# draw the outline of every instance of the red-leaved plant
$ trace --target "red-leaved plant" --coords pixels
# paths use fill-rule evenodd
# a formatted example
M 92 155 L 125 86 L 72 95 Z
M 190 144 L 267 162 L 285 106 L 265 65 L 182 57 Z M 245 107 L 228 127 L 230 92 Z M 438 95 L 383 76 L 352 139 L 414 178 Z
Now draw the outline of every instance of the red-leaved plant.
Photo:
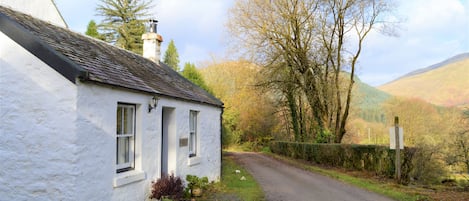
M 157 198 L 155 199 L 168 198 L 177 201 L 178 201 L 183 197 L 184 193 L 184 186 L 182 181 L 179 177 L 175 177 L 174 174 L 170 174 L 172 175 L 164 175 L 159 179 L 155 182 L 156 181 L 152 181 L 151 187 L 151 193 L 150 198 Z

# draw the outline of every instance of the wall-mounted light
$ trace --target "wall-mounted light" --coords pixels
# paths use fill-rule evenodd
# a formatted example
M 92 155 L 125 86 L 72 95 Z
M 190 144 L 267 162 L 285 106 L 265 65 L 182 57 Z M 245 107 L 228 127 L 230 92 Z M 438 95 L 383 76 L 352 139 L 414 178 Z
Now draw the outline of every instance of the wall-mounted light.
M 148 113 L 150 113 L 152 109 L 156 109 L 159 99 L 157 96 L 153 96 L 153 97 L 149 105 L 148 106 Z

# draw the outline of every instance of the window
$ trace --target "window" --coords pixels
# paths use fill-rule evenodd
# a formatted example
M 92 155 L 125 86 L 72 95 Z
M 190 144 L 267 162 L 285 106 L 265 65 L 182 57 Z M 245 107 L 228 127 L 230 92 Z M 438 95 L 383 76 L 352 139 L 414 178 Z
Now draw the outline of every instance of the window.
M 133 170 L 135 166 L 134 162 L 135 132 L 135 117 L 136 109 L 135 105 L 125 104 L 118 104 L 117 110 L 116 145 L 116 162 L 117 168 L 116 172 L 118 173 L 130 170 Z
M 189 157 L 193 157 L 197 156 L 197 133 L 197 118 L 198 112 L 196 111 L 190 111 L 189 120 L 190 131 L 189 136 Z

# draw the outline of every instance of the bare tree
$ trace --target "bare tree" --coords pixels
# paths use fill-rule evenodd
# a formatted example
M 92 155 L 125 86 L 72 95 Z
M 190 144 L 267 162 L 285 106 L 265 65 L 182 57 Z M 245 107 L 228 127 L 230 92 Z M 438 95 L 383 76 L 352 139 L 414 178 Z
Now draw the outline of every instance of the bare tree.
M 356 66 L 365 38 L 378 21 L 378 17 L 388 11 L 388 1 L 374 0 L 278 0 L 274 1 L 260 0 L 244 0 L 237 2 L 232 10 L 228 27 L 232 34 L 256 63 L 264 67 L 265 74 L 273 79 L 268 79 L 262 83 L 263 85 L 282 92 L 287 100 L 292 116 L 292 123 L 296 136 L 301 136 L 304 130 L 308 136 L 313 134 L 313 138 L 322 142 L 327 141 L 340 143 L 346 131 L 345 127 L 349 113 Z M 300 121 L 299 125 L 307 124 L 307 119 L 294 119 L 299 109 L 305 109 L 313 121 L 313 125 L 302 127 L 295 125 L 295 121 Z M 302 104 L 303 98 L 308 103 L 308 107 L 304 108 Z M 292 107 L 292 103 L 296 103 L 296 107 Z M 343 72 L 347 69 L 348 75 Z M 301 137 L 294 139 L 300 141 Z

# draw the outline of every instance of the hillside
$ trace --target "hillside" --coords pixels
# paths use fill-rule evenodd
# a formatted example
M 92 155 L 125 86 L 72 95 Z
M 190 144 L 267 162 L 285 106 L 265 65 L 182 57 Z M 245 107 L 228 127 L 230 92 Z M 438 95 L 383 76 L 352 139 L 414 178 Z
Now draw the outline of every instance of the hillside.
M 354 101 L 360 108 L 365 109 L 372 109 L 380 107 L 382 103 L 391 98 L 391 95 L 385 92 L 367 84 L 363 82 L 357 77 L 355 77 L 354 94 Z
M 369 85 L 363 82 L 357 77 L 355 77 L 355 82 L 353 94 L 352 104 L 354 108 L 358 109 L 358 116 L 363 119 L 369 122 L 379 122 L 384 123 L 383 114 L 382 104 L 393 96 L 387 93 Z
M 432 65 L 424 68 L 413 71 L 395 80 L 398 80 L 402 78 L 409 77 L 427 72 L 444 66 L 449 64 L 469 59 L 469 53 L 462 53 L 464 54 L 459 54 L 443 61 Z
M 393 95 L 414 98 L 418 98 L 437 105 L 446 106 L 457 106 L 462 107 L 469 106 L 469 54 L 465 53 L 451 58 L 447 60 L 429 67 L 412 72 L 394 81 L 378 87 L 381 90 Z

